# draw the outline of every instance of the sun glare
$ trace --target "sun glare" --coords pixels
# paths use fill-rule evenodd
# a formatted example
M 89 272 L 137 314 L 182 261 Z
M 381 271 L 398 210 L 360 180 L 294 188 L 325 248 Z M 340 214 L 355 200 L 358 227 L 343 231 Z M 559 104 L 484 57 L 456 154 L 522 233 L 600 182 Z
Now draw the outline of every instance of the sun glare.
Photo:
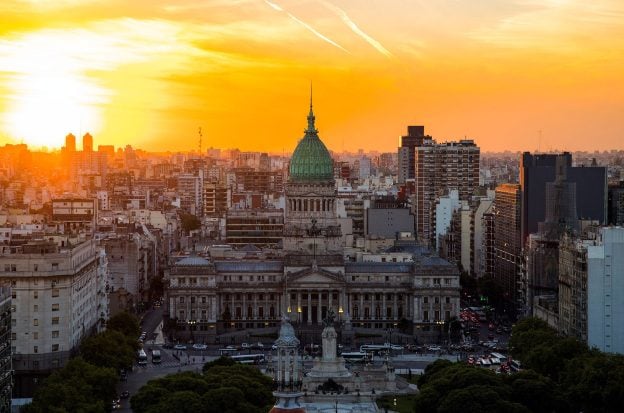
M 62 46 L 63 39 L 29 37 L 5 51 L 10 63 L 7 87 L 7 107 L 3 115 L 3 124 L 15 142 L 23 142 L 33 146 L 62 147 L 65 134 L 71 132 L 75 134 L 88 131 L 95 133 L 100 129 L 100 109 L 97 104 L 104 100 L 105 92 L 83 73 L 85 69 L 73 51 Z

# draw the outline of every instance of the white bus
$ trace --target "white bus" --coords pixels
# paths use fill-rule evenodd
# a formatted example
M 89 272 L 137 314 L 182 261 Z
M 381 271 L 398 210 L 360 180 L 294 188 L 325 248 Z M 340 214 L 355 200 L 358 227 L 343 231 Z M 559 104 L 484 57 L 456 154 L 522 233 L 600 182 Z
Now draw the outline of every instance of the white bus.
M 362 352 L 345 352 L 347 353 L 342 353 L 341 356 L 347 363 L 358 363 L 365 362 L 368 358 L 366 353 Z
M 239 349 L 231 347 L 233 348 L 227 347 L 229 348 L 225 348 L 219 349 L 219 354 L 222 356 L 231 356 L 238 353 L 238 350 Z
M 250 354 L 248 355 L 237 355 L 231 356 L 232 360 L 242 364 L 258 364 L 265 361 L 265 357 L 264 354 Z
M 393 351 L 402 351 L 403 347 L 398 345 L 394 345 L 390 343 L 386 343 L 382 344 L 367 344 L 360 346 L 360 353 L 371 353 L 378 354 L 389 353 Z
M 161 355 L 160 350 L 152 350 L 152 363 L 155 364 L 160 364 L 161 362 Z
M 139 349 L 137 353 L 137 361 L 138 365 L 146 365 L 148 361 L 147 355 L 145 351 L 143 349 Z

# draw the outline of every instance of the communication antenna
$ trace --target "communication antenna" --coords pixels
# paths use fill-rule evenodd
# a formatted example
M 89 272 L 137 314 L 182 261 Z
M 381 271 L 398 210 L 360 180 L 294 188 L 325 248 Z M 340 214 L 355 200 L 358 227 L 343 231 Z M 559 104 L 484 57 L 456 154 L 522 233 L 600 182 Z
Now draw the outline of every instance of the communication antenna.
M 199 154 L 200 159 L 202 156 L 202 136 L 203 136 L 202 132 L 202 128 L 201 125 L 198 129 L 198 133 L 199 139 L 198 138 Z

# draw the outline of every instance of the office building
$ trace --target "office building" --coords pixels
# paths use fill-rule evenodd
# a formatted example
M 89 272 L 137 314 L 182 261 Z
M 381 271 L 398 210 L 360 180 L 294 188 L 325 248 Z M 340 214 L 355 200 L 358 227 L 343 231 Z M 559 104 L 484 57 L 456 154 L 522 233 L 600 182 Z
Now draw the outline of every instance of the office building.
M 624 297 L 624 227 L 606 227 L 601 229 L 596 244 L 587 246 L 587 295 L 588 299 L 587 310 L 587 329 L 588 345 L 605 352 L 624 354 Z
M 408 126 L 408 134 L 401 137 L 400 140 L 400 146 L 398 149 L 398 183 L 404 183 L 408 180 L 415 178 L 415 148 L 422 145 L 425 136 L 424 131 L 424 126 Z
M 415 147 L 415 196 L 416 232 L 418 241 L 427 246 L 435 246 L 435 207 L 437 196 L 453 189 L 458 191 L 460 201 L 470 199 L 479 184 L 479 170 L 480 148 L 471 140 L 463 140 L 456 142 L 447 142 L 439 144 L 429 137 L 425 137 L 421 146 Z
M 624 225 L 624 181 L 620 181 L 618 185 L 609 185 L 608 190 L 608 224 L 613 225 L 617 225 L 621 226 Z
M 560 154 L 533 154 L 526 152 L 521 155 L 520 174 L 520 182 L 522 193 L 522 242 L 525 243 L 530 233 L 538 233 L 538 224 L 545 221 L 546 215 L 546 184 L 555 182 L 558 164 L 560 168 L 559 175 L 564 176 L 568 184 L 574 184 L 576 197 L 575 209 L 578 219 L 595 220 L 604 225 L 607 219 L 607 177 L 606 168 L 600 167 L 572 166 L 572 155 L 567 152 Z M 567 185 L 568 189 L 572 185 Z
M 511 314 L 515 314 L 516 307 L 523 306 L 523 295 L 520 289 L 520 269 L 522 249 L 521 236 L 521 190 L 519 184 L 503 184 L 496 187 L 494 206 L 495 215 L 494 230 L 494 244 L 495 264 L 494 279 L 502 291 L 506 311 Z

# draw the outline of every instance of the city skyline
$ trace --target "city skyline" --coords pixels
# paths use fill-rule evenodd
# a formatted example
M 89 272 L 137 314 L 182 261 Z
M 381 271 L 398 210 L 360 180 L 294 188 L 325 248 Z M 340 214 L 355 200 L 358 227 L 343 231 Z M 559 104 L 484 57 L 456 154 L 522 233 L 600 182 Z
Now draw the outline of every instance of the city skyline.
M 195 2 L 134 2 L 132 6 L 119 2 L 69 0 L 50 3 L 35 1 L 8 1 L 0 6 L 5 22 L 0 27 L 0 144 L 25 142 L 32 147 L 60 148 L 68 132 L 80 137 L 89 130 L 98 144 L 130 145 L 162 151 L 197 150 L 197 127 L 203 127 L 203 147 L 236 147 L 247 151 L 288 152 L 301 139 L 307 107 L 309 81 L 314 81 L 319 134 L 330 150 L 395 152 L 406 125 L 426 125 L 428 133 L 438 140 L 475 139 L 483 151 L 585 150 L 621 148 L 624 85 L 618 77 L 624 62 L 617 50 L 621 49 L 624 6 L 617 2 L 535 1 L 484 2 L 478 5 L 464 1 L 426 2 L 369 2 L 366 8 L 353 1 L 273 1 L 255 0 Z M 595 124 L 601 127 L 587 139 Z

